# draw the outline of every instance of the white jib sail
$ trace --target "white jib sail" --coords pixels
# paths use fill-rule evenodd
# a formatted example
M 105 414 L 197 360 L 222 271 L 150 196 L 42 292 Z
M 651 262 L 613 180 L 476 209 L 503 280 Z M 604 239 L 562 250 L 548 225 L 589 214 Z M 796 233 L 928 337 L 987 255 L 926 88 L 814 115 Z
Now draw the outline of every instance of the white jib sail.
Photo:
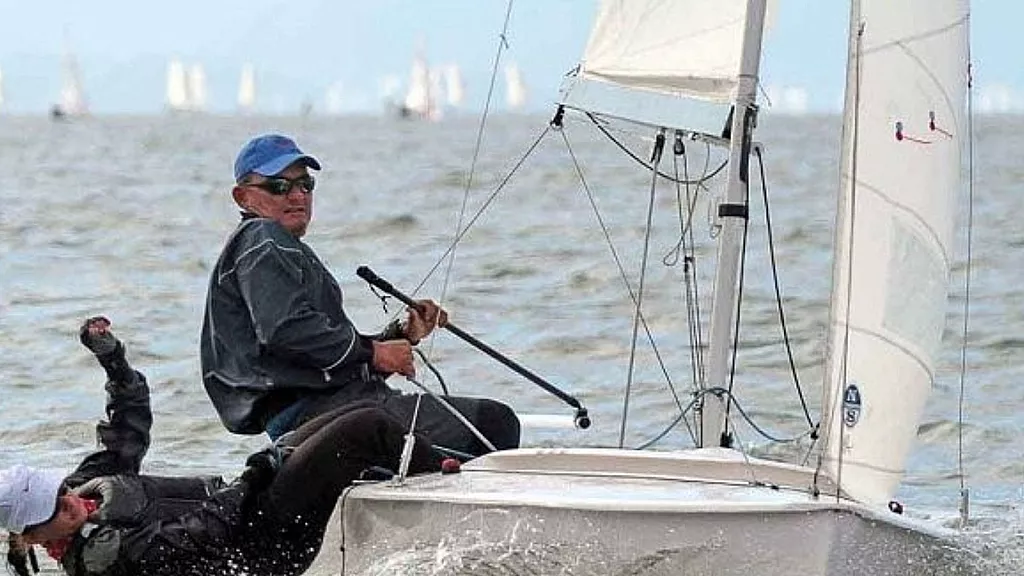
M 949 271 L 953 259 L 956 211 L 963 185 L 961 152 L 967 133 L 966 108 L 969 15 L 968 0 L 854 0 L 851 12 L 851 34 L 833 276 L 829 347 L 827 351 L 823 410 L 826 439 L 822 464 L 843 491 L 861 502 L 884 503 L 891 499 L 901 479 L 933 380 L 945 318 Z

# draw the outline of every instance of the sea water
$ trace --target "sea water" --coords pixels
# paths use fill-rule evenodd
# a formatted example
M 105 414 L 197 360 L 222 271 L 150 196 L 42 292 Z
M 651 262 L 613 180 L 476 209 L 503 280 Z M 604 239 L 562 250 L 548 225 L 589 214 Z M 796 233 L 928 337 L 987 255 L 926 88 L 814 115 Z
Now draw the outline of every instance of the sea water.
M 233 156 L 249 136 L 268 131 L 286 132 L 322 162 L 308 242 L 336 275 L 345 293 L 347 310 L 364 332 L 376 330 L 401 310 L 392 300 L 385 311 L 380 300 L 353 272 L 365 264 L 397 286 L 418 296 L 442 300 L 453 322 L 583 400 L 595 422 L 591 430 L 529 429 L 523 442 L 534 445 L 619 445 L 627 382 L 631 390 L 623 445 L 636 446 L 661 433 L 688 400 L 693 381 L 682 263 L 674 251 L 686 222 L 694 233 L 699 312 L 706 331 L 714 254 L 707 190 L 701 190 L 692 212 L 677 199 L 688 192 L 662 181 L 655 186 L 652 228 L 645 226 L 651 191 L 651 175 L 585 122 L 569 121 L 563 135 L 551 131 L 499 193 L 499 185 L 547 126 L 546 116 L 492 117 L 466 194 L 479 117 L 469 116 L 432 123 L 403 122 L 377 117 L 97 117 L 56 123 L 43 118 L 0 117 L 0 468 L 19 463 L 72 469 L 95 445 L 94 425 L 103 413 L 103 375 L 76 338 L 83 318 L 104 313 L 127 346 L 130 360 L 151 379 L 155 423 L 146 472 L 237 474 L 247 454 L 265 444 L 265 438 L 230 435 L 220 424 L 201 385 L 198 344 L 205 290 L 220 247 L 239 219 L 231 197 Z M 965 195 L 942 357 L 899 498 L 910 513 L 941 525 L 955 522 L 962 479 L 972 492 L 973 526 L 965 537 L 995 574 L 1024 558 L 1024 472 L 1022 358 L 1024 347 L 1024 172 L 1018 153 L 1024 118 L 981 117 L 975 126 L 973 255 L 966 374 L 962 377 L 967 204 Z M 772 232 L 790 343 L 812 421 L 819 419 L 821 366 L 828 307 L 832 234 L 841 123 L 837 116 L 766 117 L 756 134 L 764 147 Z M 735 393 L 758 426 L 781 438 L 807 432 L 779 326 L 760 188 L 754 178 Z M 423 345 L 453 393 L 495 397 L 524 412 L 571 416 L 568 406 L 444 332 Z M 503 567 L 490 561 L 488 574 L 565 573 L 565 557 L 523 564 L 524 550 Z M 634 372 L 628 371 L 635 312 L 621 275 L 637 290 L 643 270 L 642 310 L 658 355 L 640 327 Z M 744 424 L 737 425 L 739 440 L 758 456 L 799 456 L 806 445 L 775 447 Z M 700 145 L 689 143 L 686 171 L 691 179 L 716 167 Z M 651 135 L 617 134 L 642 159 L 650 155 Z M 464 226 L 479 213 L 451 260 L 440 263 L 461 219 Z M 657 446 L 667 448 L 690 445 L 690 434 L 680 425 Z M 418 375 L 433 388 L 437 382 L 421 364 Z M 663 171 L 683 170 L 667 153 Z M 958 425 L 962 384 L 964 427 Z

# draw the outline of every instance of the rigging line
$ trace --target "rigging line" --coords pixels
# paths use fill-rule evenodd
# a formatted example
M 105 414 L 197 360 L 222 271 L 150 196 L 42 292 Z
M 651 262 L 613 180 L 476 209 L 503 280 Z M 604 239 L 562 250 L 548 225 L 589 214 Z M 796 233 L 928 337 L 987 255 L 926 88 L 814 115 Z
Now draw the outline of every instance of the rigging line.
M 691 261 L 693 262 L 693 287 L 695 318 L 695 324 L 697 328 L 698 345 L 697 354 L 699 365 L 698 373 L 700 381 L 704 383 L 706 372 L 704 362 L 704 350 L 702 345 L 700 328 L 702 327 L 700 302 L 699 279 L 696 270 L 696 245 L 692 226 L 689 230 L 689 240 Z M 702 174 L 706 176 L 710 163 L 711 146 L 705 141 L 705 160 Z M 684 178 L 688 179 L 687 165 L 684 162 Z M 699 194 L 701 186 L 707 189 L 702 183 L 694 192 L 695 195 Z
M 860 18 L 858 5 L 854 3 L 851 7 L 851 23 L 857 22 L 856 35 L 854 39 L 854 57 L 853 61 L 854 89 L 853 99 L 854 109 L 852 120 L 851 135 L 849 206 L 849 224 L 847 240 L 847 254 L 843 338 L 840 360 L 840 385 L 835 387 L 829 422 L 830 430 L 836 417 L 840 418 L 839 426 L 839 449 L 837 450 L 836 501 L 840 500 L 842 483 L 846 426 L 842 420 L 841 405 L 844 395 L 842 390 L 848 379 L 848 362 L 850 339 L 850 320 L 852 304 L 853 246 L 856 220 L 859 132 L 860 118 L 861 60 L 863 56 L 863 39 L 865 24 Z M 819 462 L 819 468 L 824 464 L 824 457 Z
M 625 271 L 625 269 L 612 241 L 609 229 L 602 216 L 592 192 L 584 175 L 580 164 L 568 139 L 564 128 L 560 132 L 581 183 L 590 203 L 619 273 L 632 302 L 636 307 L 637 299 Z M 665 363 L 656 344 L 655 340 L 644 315 L 641 313 L 641 322 L 648 340 L 651 345 L 657 361 L 677 405 L 682 411 L 683 405 L 673 385 Z M 696 443 L 696 437 L 691 429 L 691 435 Z
M 585 114 L 603 134 L 613 143 L 635 161 L 649 171 L 654 171 L 655 174 L 671 182 L 678 182 L 673 177 L 665 173 L 658 171 L 652 164 L 645 161 L 637 155 L 611 134 L 604 126 L 600 124 L 592 113 L 588 112 Z M 699 180 L 688 182 L 691 184 L 700 184 L 717 176 L 728 164 L 728 160 L 724 160 L 714 171 L 704 176 Z
M 637 295 L 631 338 L 626 387 L 624 399 L 618 447 L 623 448 L 624 446 L 628 415 L 629 401 L 633 380 L 636 356 L 636 346 L 639 329 L 646 275 L 646 270 L 649 258 L 650 244 L 653 226 L 653 218 L 658 178 L 657 173 L 652 173 L 649 196 L 645 233 Z M 661 129 L 656 138 L 651 163 L 656 168 L 661 159 L 665 140 L 664 129 Z
M 778 312 L 790 369 L 803 412 L 809 427 L 814 428 L 814 424 L 810 415 L 807 403 L 801 387 L 792 349 L 782 302 L 776 258 L 770 214 L 767 184 L 761 148 L 755 146 L 755 152 L 758 162 L 762 187 L 768 244 Z
M 973 111 L 973 80 L 971 76 L 970 57 L 968 46 L 967 134 L 968 150 L 968 199 L 966 253 L 964 311 L 959 389 L 958 410 L 958 474 L 962 499 L 966 494 L 966 478 L 964 470 L 963 454 L 964 436 L 964 414 L 967 360 L 967 353 L 969 338 L 969 327 L 971 292 L 974 203 L 974 140 Z M 962 520 L 966 519 L 967 510 L 961 510 L 961 516 Z
M 785 438 L 781 438 L 766 431 L 755 423 L 753 419 L 743 408 L 734 395 L 730 393 L 729 395 L 730 403 L 735 405 L 743 420 L 747 422 L 753 430 L 766 439 L 772 442 L 779 443 L 791 443 L 796 442 L 810 434 L 814 429 L 806 430 L 795 436 Z
M 699 295 L 692 290 L 691 273 L 694 283 L 696 278 L 695 265 L 696 261 L 693 252 L 694 247 L 692 243 L 687 247 L 686 243 L 687 235 L 686 230 L 689 226 L 683 223 L 681 188 L 682 184 L 676 183 L 676 196 L 681 229 L 680 243 L 676 246 L 681 246 L 683 254 L 683 267 L 685 298 L 690 348 L 692 386 L 693 394 L 701 389 L 700 357 L 701 351 L 700 325 L 697 319 L 696 307 Z M 685 154 L 685 147 L 677 132 L 676 141 L 674 146 L 673 163 L 674 174 L 678 177 L 679 167 L 678 157 L 682 155 L 684 178 L 688 178 L 688 160 Z M 686 185 L 687 203 L 692 218 L 694 208 L 690 202 L 691 189 Z M 689 421 L 684 420 L 687 424 L 687 428 L 691 429 Z M 692 240 L 692 228 L 690 236 Z
M 417 354 L 427 367 L 435 376 L 439 384 L 444 395 L 450 395 L 445 381 L 438 370 L 436 368 L 429 360 L 426 354 L 425 354 L 417 347 L 412 347 L 413 352 Z
M 744 461 L 746 471 L 749 475 L 751 484 L 758 484 L 756 472 L 750 461 L 746 446 L 739 434 L 739 430 L 734 426 L 733 429 L 733 436 L 735 440 L 735 445 L 738 446 L 739 451 Z M 726 421 L 727 427 L 729 419 L 727 414 Z
M 747 244 L 749 233 L 749 224 L 750 220 L 749 216 L 744 221 L 744 227 L 741 248 L 740 262 L 736 302 L 736 313 L 733 330 L 733 342 L 730 366 L 728 393 L 731 399 L 733 392 L 737 365 L 743 294 L 745 275 L 745 265 L 747 254 Z M 729 413 L 732 403 L 728 402 L 725 408 L 725 424 L 723 435 L 727 435 L 729 431 Z M 744 203 L 749 214 L 749 177 L 745 184 Z
M 423 287 L 445 260 L 448 255 L 469 231 L 486 210 L 493 202 L 523 164 L 531 155 L 551 129 L 551 125 L 546 125 L 545 129 L 541 132 L 523 155 L 501 181 L 496 188 L 488 197 L 483 204 L 440 256 L 435 263 L 426 273 L 423 278 L 411 292 L 414 296 Z
M 402 452 L 400 457 L 398 474 L 393 480 L 399 484 L 404 481 L 411 463 L 414 448 L 415 438 L 414 434 L 416 427 L 422 401 L 423 394 L 417 394 L 416 401 L 408 432 L 405 436 Z
M 508 0 L 506 12 L 503 25 L 495 55 L 487 94 L 476 137 L 471 163 L 455 228 L 455 239 L 459 238 L 466 212 L 469 197 L 482 144 L 485 126 L 487 121 L 491 104 L 502 53 L 508 47 L 507 38 L 508 28 L 514 0 Z M 456 252 L 453 245 L 447 265 L 438 304 L 443 306 L 446 297 L 450 279 L 456 256 Z M 435 340 L 431 338 L 428 352 L 433 353 L 433 344 Z
M 661 432 L 651 439 L 639 445 L 635 449 L 640 450 L 648 448 L 662 439 L 681 422 L 685 422 L 685 414 L 691 410 L 706 394 L 720 394 L 728 397 L 730 403 L 735 404 L 738 412 L 745 422 L 759 435 L 771 442 L 782 444 L 787 444 L 797 442 L 809 435 L 810 429 L 791 437 L 780 437 L 767 431 L 756 423 L 750 414 L 742 407 L 737 398 L 730 393 L 727 389 L 719 387 L 713 387 L 699 391 L 685 409 L 672 420 Z
M 431 391 L 423 384 L 413 377 L 406 376 L 406 379 L 422 390 L 424 394 L 432 398 L 456 418 L 461 423 L 486 447 L 493 452 L 498 450 L 488 438 L 481 432 L 456 408 L 448 402 Z M 417 410 L 418 412 L 419 399 L 417 401 Z M 420 394 L 418 398 L 422 398 L 423 394 Z
M 699 197 L 695 192 L 691 201 L 690 186 L 689 182 L 681 182 L 678 178 L 678 162 L 674 154 L 673 159 L 674 174 L 675 178 L 677 203 L 680 223 L 680 237 L 675 246 L 666 253 L 662 260 L 663 264 L 667 266 L 673 266 L 678 263 L 679 257 L 679 253 L 684 250 L 686 235 L 690 231 L 696 202 Z M 681 191 L 680 187 L 686 185 L 687 199 L 687 218 L 683 218 L 683 204 L 681 200 Z M 685 146 L 682 146 L 682 153 L 684 165 L 684 178 L 687 178 L 687 160 L 685 154 Z M 677 139 L 677 144 L 681 144 L 681 140 Z
M 703 396 L 703 392 L 698 392 L 693 398 L 687 406 L 680 411 L 680 412 L 661 432 L 651 439 L 638 445 L 634 450 L 644 450 L 652 446 L 657 443 L 670 433 L 681 421 L 687 424 L 688 429 L 689 424 L 685 417 Z
M 684 264 L 684 285 L 688 327 L 688 335 L 690 342 L 691 370 L 692 386 L 691 396 L 694 396 L 702 387 L 702 381 L 701 374 L 699 370 L 700 340 L 700 327 L 696 323 L 696 316 L 694 312 L 694 297 L 692 296 L 691 283 L 690 261 Z M 694 417 L 694 426 L 697 426 L 696 415 Z M 688 430 L 691 424 L 686 420 Z M 696 445 L 696 437 L 694 439 Z

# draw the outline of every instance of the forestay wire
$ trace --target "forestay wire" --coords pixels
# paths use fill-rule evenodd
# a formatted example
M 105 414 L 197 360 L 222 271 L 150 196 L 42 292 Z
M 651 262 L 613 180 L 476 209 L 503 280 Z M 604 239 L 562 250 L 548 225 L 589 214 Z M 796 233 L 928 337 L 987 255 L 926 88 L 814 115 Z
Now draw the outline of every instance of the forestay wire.
M 973 111 L 973 80 L 970 64 L 968 64 L 967 98 L 968 190 L 968 200 L 966 242 L 966 258 L 964 288 L 964 303 L 959 382 L 958 416 L 957 465 L 961 495 L 960 514 L 961 528 L 965 526 L 969 518 L 969 497 L 964 466 L 964 414 L 967 362 L 967 352 L 969 341 L 969 328 L 971 293 L 974 202 L 974 142 Z
M 508 0 L 503 24 L 492 67 L 488 90 L 476 137 L 470 168 L 467 177 L 462 202 L 457 220 L 453 242 L 442 258 L 448 255 L 448 261 L 439 298 L 440 304 L 443 306 L 456 256 L 456 246 L 463 233 L 463 224 L 477 164 L 482 146 L 484 132 L 489 113 L 502 54 L 509 47 L 508 40 L 508 31 L 514 0 Z M 417 290 L 427 281 L 424 277 Z M 436 266 L 428 273 L 427 278 L 434 272 Z
M 421 289 L 454 250 L 466 234 L 470 231 L 477 221 L 496 199 L 513 177 L 542 141 L 551 129 L 550 125 L 547 125 L 491 193 L 481 206 L 458 233 L 442 254 L 438 258 L 434 265 L 427 271 L 421 280 L 412 291 L 414 295 Z

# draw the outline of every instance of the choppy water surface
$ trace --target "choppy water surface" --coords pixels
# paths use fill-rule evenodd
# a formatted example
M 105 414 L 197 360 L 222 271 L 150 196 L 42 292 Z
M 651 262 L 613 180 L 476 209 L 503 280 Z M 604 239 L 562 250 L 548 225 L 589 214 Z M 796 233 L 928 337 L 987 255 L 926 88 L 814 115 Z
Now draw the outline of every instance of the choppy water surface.
M 268 129 L 292 134 L 325 164 L 316 196 L 315 221 L 307 239 L 339 278 L 351 313 L 364 331 L 374 330 L 390 318 L 353 270 L 364 263 L 407 291 L 419 284 L 453 238 L 477 126 L 475 117 L 430 124 L 398 123 L 376 118 L 192 118 L 96 118 L 60 124 L 34 118 L 0 118 L 0 389 L 0 467 L 18 463 L 72 468 L 94 445 L 93 425 L 102 414 L 102 376 L 75 336 L 81 318 L 103 312 L 129 346 L 130 358 L 152 378 L 156 422 L 148 472 L 237 472 L 246 454 L 265 440 L 228 435 L 218 421 L 200 385 L 197 341 L 208 273 L 238 217 L 229 194 L 234 153 L 249 136 Z M 595 419 L 591 431 L 531 431 L 526 442 L 612 445 L 618 441 L 632 325 L 631 306 L 606 241 L 560 135 L 551 134 L 476 223 L 459 248 L 444 301 L 455 323 L 582 397 Z M 1021 541 L 1024 474 L 1021 350 L 1024 346 L 1024 232 L 1017 223 L 1023 209 L 1020 118 L 985 118 L 977 126 L 972 306 L 963 460 L 978 525 L 970 535 L 985 555 L 1007 566 L 1024 555 Z M 832 214 L 837 178 L 838 117 L 764 119 L 758 138 L 765 143 L 772 218 L 787 319 L 799 373 L 817 419 L 822 343 L 827 316 Z M 783 437 L 805 431 L 780 338 L 759 192 L 751 222 L 737 385 L 742 402 L 762 426 Z M 956 267 L 942 363 L 901 495 L 911 512 L 941 522 L 955 516 L 959 488 L 957 416 L 965 266 Z M 566 132 L 626 272 L 637 285 L 650 183 L 648 175 L 588 126 L 570 122 Z M 674 188 L 659 184 L 644 298 L 646 320 L 683 402 L 691 380 L 681 266 L 667 267 L 680 227 Z M 526 412 L 570 414 L 562 404 L 444 333 L 432 343 L 432 356 L 455 393 L 493 395 Z M 488 128 L 467 209 L 472 215 L 545 126 L 544 117 L 495 118 Z M 625 443 L 633 446 L 657 434 L 674 416 L 675 402 L 642 334 Z M 711 286 L 712 256 L 706 202 L 696 207 L 692 227 L 698 242 L 698 282 L 704 291 Z M 738 434 L 760 454 L 777 453 L 746 426 Z M 444 274 L 442 266 L 418 293 L 440 299 Z M 689 443 L 685 427 L 668 435 L 662 447 Z M 622 135 L 642 155 L 648 155 L 649 141 Z M 704 168 L 695 148 L 690 173 Z

